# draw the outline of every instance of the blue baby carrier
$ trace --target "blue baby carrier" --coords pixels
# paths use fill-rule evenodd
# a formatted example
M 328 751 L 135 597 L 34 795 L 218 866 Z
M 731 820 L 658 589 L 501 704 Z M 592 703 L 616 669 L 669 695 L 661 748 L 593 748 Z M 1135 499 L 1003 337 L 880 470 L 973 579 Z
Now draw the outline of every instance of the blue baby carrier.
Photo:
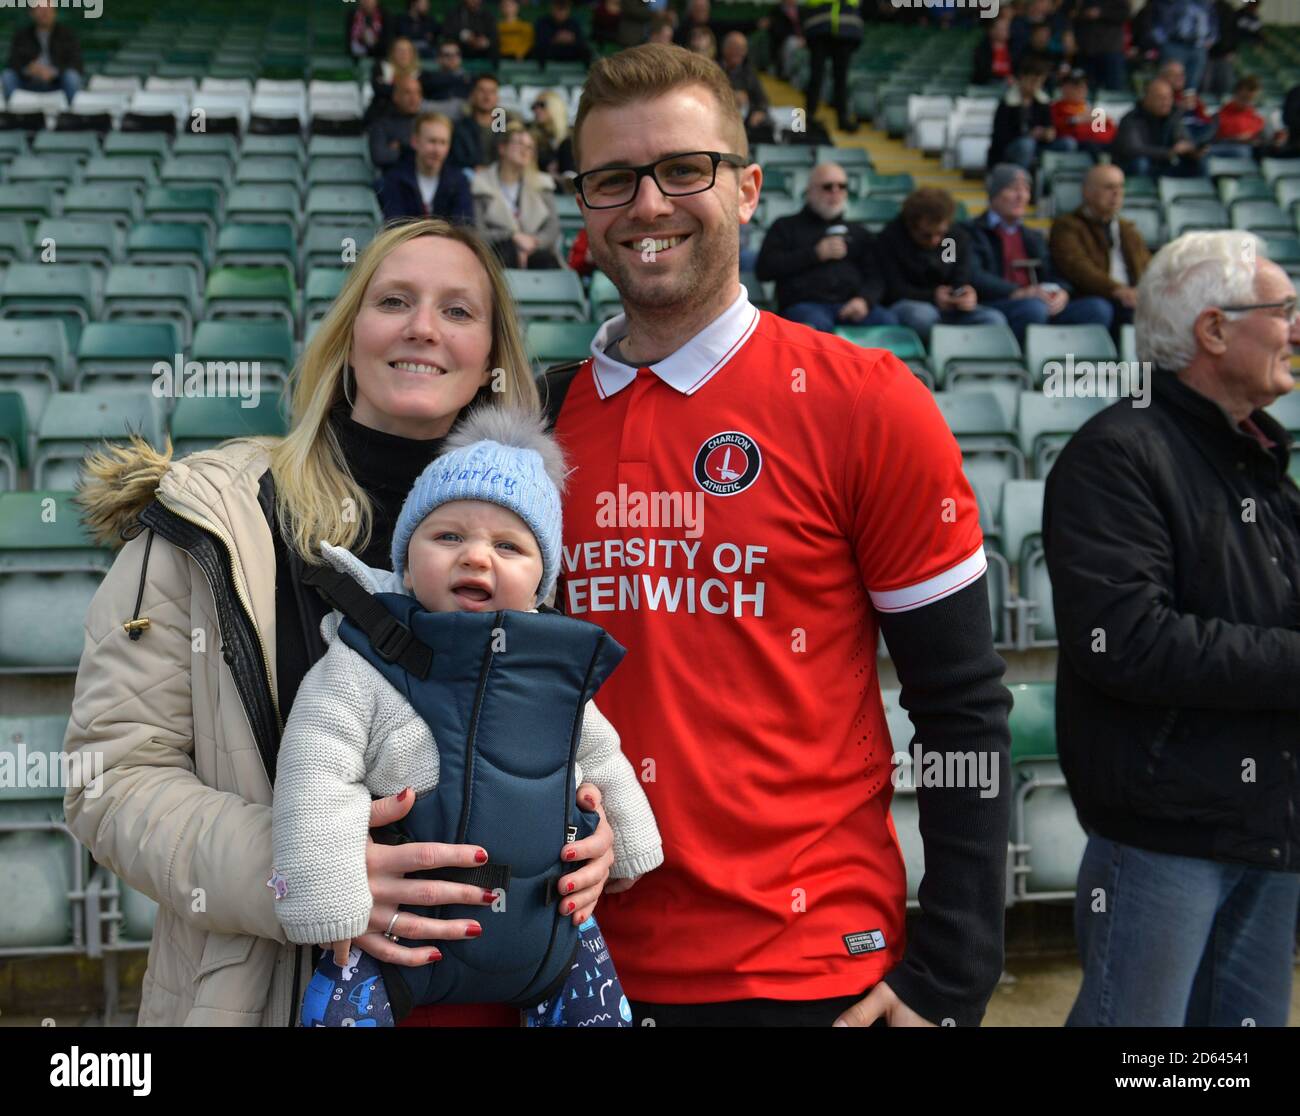
M 479 867 L 433 869 L 413 875 L 504 891 L 504 911 L 470 904 L 405 909 L 435 919 L 476 918 L 483 926 L 482 938 L 436 942 L 444 960 L 418 968 L 382 965 L 395 1015 L 400 1018 L 414 1005 L 498 1002 L 530 1007 L 552 995 L 564 982 L 579 942 L 571 917 L 560 913 L 558 882 L 563 871 L 579 866 L 559 859 L 563 845 L 594 833 L 599 817 L 575 805 L 574 768 L 585 706 L 623 657 L 625 650 L 599 627 L 554 612 L 430 613 L 412 597 L 390 593 L 370 594 L 345 573 L 317 566 L 303 576 L 344 616 L 338 637 L 369 661 L 428 723 L 440 753 L 439 786 L 419 797 L 408 815 L 375 840 L 482 844 L 491 862 Z

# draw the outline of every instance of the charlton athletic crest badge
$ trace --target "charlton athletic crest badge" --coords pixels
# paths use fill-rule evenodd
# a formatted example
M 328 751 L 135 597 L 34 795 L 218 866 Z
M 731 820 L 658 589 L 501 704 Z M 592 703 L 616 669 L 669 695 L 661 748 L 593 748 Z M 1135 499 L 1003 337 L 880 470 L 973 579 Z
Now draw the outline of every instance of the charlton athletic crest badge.
M 697 484 L 705 491 L 716 496 L 731 496 L 742 492 L 753 484 L 760 472 L 762 464 L 761 452 L 756 442 L 746 434 L 736 431 L 726 431 L 714 435 L 705 440 L 697 452 L 694 463 L 694 473 Z

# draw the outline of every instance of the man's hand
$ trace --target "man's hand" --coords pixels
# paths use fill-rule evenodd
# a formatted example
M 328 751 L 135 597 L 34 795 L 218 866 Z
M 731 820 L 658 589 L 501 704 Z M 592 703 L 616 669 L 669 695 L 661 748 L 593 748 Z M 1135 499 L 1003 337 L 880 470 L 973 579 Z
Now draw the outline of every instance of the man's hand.
M 1135 288 L 1127 286 L 1123 286 L 1116 289 L 1112 294 L 1112 298 L 1123 306 L 1129 309 L 1135 309 L 1137 300 L 1137 293 Z
M 1064 309 L 1069 301 L 1069 295 L 1062 289 L 1044 290 L 1041 296 L 1047 303 L 1050 316 L 1054 317 Z
M 1172 153 L 1176 155 L 1184 155 L 1193 153 L 1197 150 L 1195 144 L 1188 140 L 1184 139 L 1176 142 L 1171 149 Z
M 819 261 L 825 262 L 834 259 L 844 258 L 847 254 L 846 238 L 839 236 L 827 236 L 819 240 L 815 246 L 815 252 Z
M 836 1020 L 833 1026 L 860 1027 L 870 1026 L 882 1016 L 889 1027 L 936 1027 L 902 1002 L 885 982 L 881 980 L 864 999 L 853 1005 Z
M 934 292 L 933 301 L 937 308 L 944 312 L 954 308 L 954 300 L 952 294 L 952 289 L 949 285 L 944 285 L 936 288 Z
M 957 309 L 968 312 L 976 308 L 978 296 L 974 288 L 967 284 L 964 288 L 961 288 L 962 293 L 953 295 L 952 300 L 953 306 Z
M 837 316 L 839 320 L 850 322 L 860 322 L 868 315 L 870 309 L 866 300 L 861 297 L 854 297 L 841 306 Z

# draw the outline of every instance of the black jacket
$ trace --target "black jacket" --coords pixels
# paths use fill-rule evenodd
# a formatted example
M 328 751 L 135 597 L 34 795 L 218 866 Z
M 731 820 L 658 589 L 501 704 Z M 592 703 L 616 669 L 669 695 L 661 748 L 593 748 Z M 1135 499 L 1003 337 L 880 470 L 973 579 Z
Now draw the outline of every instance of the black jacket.
M 781 311 L 798 302 L 811 301 L 841 304 L 855 297 L 863 297 L 872 307 L 879 302 L 884 292 L 883 278 L 873 250 L 873 238 L 864 225 L 846 222 L 842 217 L 832 221 L 822 219 L 807 205 L 800 212 L 774 221 L 764 239 L 754 269 L 760 281 L 775 281 L 778 304 Z M 848 252 L 842 259 L 818 261 L 814 247 L 834 224 L 848 228 Z
M 1149 410 L 1119 402 L 1087 422 L 1068 444 L 1046 480 L 1043 535 L 1058 628 L 1057 735 L 1061 763 L 1082 824 L 1114 841 L 1168 853 L 1300 872 L 1300 592 L 1300 490 L 1287 478 L 1288 436 L 1271 417 L 1257 410 L 1251 419 L 1277 446 L 1271 451 L 1233 425 L 1218 406 L 1167 372 L 1156 371 Z
M 1156 117 L 1139 103 L 1121 119 L 1112 146 L 1112 155 L 1116 162 L 1124 162 L 1139 157 L 1145 157 L 1157 161 L 1167 161 L 1172 157 L 1171 150 L 1175 143 L 1187 138 L 1181 113 L 1173 110 L 1165 117 Z
M 958 225 L 953 225 L 947 235 L 953 239 L 952 251 L 945 251 L 943 245 L 933 249 L 920 248 L 912 239 L 899 216 L 895 218 L 882 229 L 875 242 L 876 257 L 884 279 L 883 302 L 887 305 L 903 299 L 931 302 L 938 286 L 960 287 L 972 283 L 972 256 L 967 233 Z
M 1018 86 L 1013 86 L 995 110 L 992 135 L 988 151 L 988 169 L 1004 161 L 1005 148 L 1010 142 L 1027 134 L 1035 127 L 1053 128 L 1050 103 L 1046 98 L 1036 99 L 1026 106 L 1023 102 Z
M 1079 56 L 1085 58 L 1111 53 L 1122 53 L 1124 46 L 1124 26 L 1131 16 L 1132 5 L 1130 0 L 1078 0 L 1074 7 L 1073 18 Z M 1099 13 L 1093 20 L 1084 16 L 1084 12 L 1094 8 L 1099 9 Z
M 971 253 L 971 281 L 981 302 L 995 301 L 1011 297 L 1019 287 L 1003 278 L 1002 239 L 988 222 L 987 212 L 961 226 L 968 234 Z M 1026 258 L 1040 260 L 1034 272 L 1038 282 L 1055 282 L 1070 294 L 1070 286 L 1055 274 L 1045 238 L 1041 232 L 1022 224 L 1021 229 L 1024 240 Z
M 70 26 L 56 21 L 51 29 L 49 44 L 49 54 L 52 64 L 60 73 L 71 70 L 81 72 L 83 68 L 82 52 L 77 34 Z M 21 76 L 28 65 L 40 57 L 41 51 L 34 24 L 29 23 L 14 32 L 11 42 L 7 68 L 12 69 Z
M 413 159 L 405 158 L 386 172 L 378 190 L 378 197 L 385 221 L 397 218 L 426 216 Z M 473 205 L 468 180 L 462 168 L 444 162 L 433 199 L 432 215 L 450 220 L 455 223 L 472 224 L 474 219 Z

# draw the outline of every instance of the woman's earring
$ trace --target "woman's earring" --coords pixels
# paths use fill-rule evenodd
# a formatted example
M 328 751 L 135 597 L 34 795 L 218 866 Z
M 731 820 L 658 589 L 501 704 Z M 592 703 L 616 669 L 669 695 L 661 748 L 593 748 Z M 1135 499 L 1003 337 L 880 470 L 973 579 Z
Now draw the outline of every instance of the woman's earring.
M 349 393 L 349 380 L 352 370 L 350 364 L 345 364 L 342 377 L 343 381 L 343 394 L 350 408 L 355 408 L 355 404 Z

